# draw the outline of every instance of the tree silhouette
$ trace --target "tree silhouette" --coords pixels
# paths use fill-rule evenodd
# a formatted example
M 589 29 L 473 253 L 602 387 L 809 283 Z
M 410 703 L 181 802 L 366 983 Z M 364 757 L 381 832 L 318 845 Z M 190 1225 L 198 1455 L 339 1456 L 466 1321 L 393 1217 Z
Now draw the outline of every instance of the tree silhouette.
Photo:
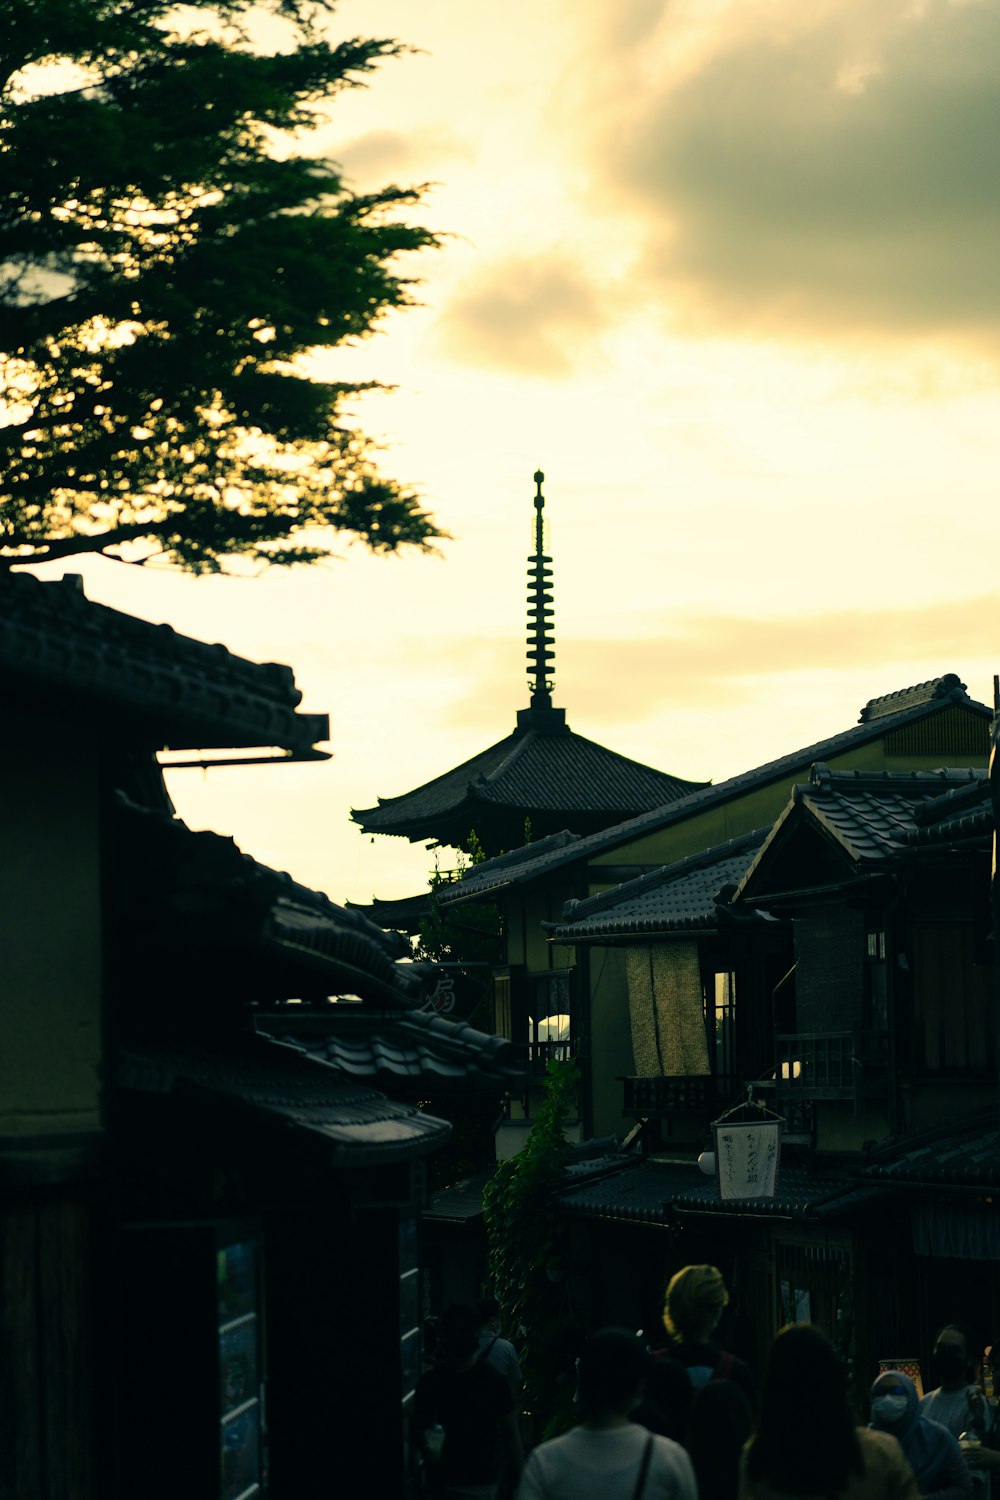
M 218 571 L 238 555 L 259 563 L 309 562 L 329 552 L 329 541 L 311 528 L 331 527 L 386 553 L 405 545 L 427 547 L 440 533 L 414 493 L 378 475 L 369 441 L 344 413 L 353 396 L 376 385 L 319 378 L 305 356 L 360 339 L 372 331 L 385 311 L 410 302 L 412 281 L 399 270 L 397 256 L 437 244 L 435 234 L 406 220 L 421 191 L 391 186 L 367 195 L 349 191 L 334 164 L 302 150 L 324 102 L 403 49 L 393 40 L 356 39 L 332 45 L 320 32 L 332 0 L 187 0 L 182 8 L 163 0 L 7 0 L 0 35 L 0 565 L 10 567 L 92 551 L 140 563 L 154 556 L 195 572 Z M 280 30 L 262 47 L 261 14 Z

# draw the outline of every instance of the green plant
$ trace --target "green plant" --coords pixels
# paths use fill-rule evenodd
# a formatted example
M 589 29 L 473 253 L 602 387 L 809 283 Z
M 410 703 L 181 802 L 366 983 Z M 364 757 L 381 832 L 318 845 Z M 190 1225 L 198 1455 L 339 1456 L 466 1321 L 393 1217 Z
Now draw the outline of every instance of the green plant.
M 414 493 L 377 473 L 372 444 L 353 422 L 353 405 L 377 382 L 344 380 L 328 354 L 365 338 L 385 315 L 412 302 L 412 280 L 399 261 L 439 242 L 431 231 L 406 221 L 421 193 L 397 186 L 356 194 L 310 133 L 326 126 L 328 103 L 405 49 L 388 39 L 329 40 L 329 0 L 6 0 L 0 51 L 0 141 L 5 174 L 0 227 L 0 569 L 94 553 L 140 565 L 154 559 L 198 573 L 222 571 L 235 559 L 257 566 L 311 562 L 330 553 L 333 535 L 362 539 L 375 553 L 428 545 L 440 533 Z
M 469 856 L 459 853 L 459 863 L 453 871 L 444 872 L 437 863 L 430 879 L 430 897 L 428 914 L 421 922 L 415 949 L 415 957 L 442 963 L 446 962 L 457 963 L 496 962 L 500 956 L 500 920 L 496 905 L 492 901 L 464 903 L 458 910 L 442 908 L 439 899 L 440 890 L 453 884 L 468 869 L 484 861 L 486 856 L 476 833 L 473 829 L 468 836 Z
M 490 1274 L 504 1322 L 522 1347 L 525 1396 L 538 1435 L 548 1436 L 565 1429 L 571 1422 L 573 1387 L 568 1356 L 574 1325 L 567 1289 L 568 1231 L 555 1209 L 554 1194 L 562 1184 L 569 1147 L 563 1126 L 576 1114 L 580 1079 L 578 1063 L 574 1059 L 549 1061 L 540 1109 L 522 1151 L 500 1163 L 484 1192 L 484 1218 L 488 1237 Z

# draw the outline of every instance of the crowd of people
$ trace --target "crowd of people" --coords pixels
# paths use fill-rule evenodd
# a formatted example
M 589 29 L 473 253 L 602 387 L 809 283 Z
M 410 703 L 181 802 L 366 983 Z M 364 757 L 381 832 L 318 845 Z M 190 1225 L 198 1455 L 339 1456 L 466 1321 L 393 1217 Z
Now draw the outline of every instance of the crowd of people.
M 576 1364 L 575 1425 L 561 1435 L 535 1444 L 525 1458 L 518 1416 L 522 1382 L 517 1350 L 501 1336 L 497 1303 L 451 1306 L 433 1323 L 433 1357 L 417 1385 L 414 1432 L 428 1500 L 989 1500 L 994 1473 L 1000 1500 L 1000 1423 L 997 1402 L 977 1384 L 968 1332 L 954 1323 L 939 1330 L 933 1349 L 935 1387 L 923 1396 L 903 1369 L 880 1369 L 867 1394 L 867 1423 L 859 1425 L 849 1400 L 846 1367 L 826 1335 L 810 1323 L 789 1324 L 774 1337 L 759 1382 L 747 1363 L 722 1347 L 714 1337 L 729 1295 L 717 1267 L 684 1267 L 668 1282 L 662 1315 L 668 1343 L 653 1350 L 631 1330 L 609 1326 L 584 1339 Z

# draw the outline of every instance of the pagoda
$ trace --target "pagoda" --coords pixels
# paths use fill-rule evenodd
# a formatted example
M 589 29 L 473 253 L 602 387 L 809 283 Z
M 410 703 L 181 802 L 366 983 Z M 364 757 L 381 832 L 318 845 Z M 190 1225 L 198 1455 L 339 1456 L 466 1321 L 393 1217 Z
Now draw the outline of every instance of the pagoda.
M 534 552 L 528 557 L 528 684 L 531 691 L 529 706 L 518 711 L 513 732 L 458 766 L 407 793 L 379 800 L 375 807 L 350 812 L 353 820 L 367 833 L 405 837 L 412 842 L 430 842 L 471 852 L 475 841 L 489 857 L 564 830 L 581 835 L 590 834 L 680 798 L 707 785 L 671 775 L 625 757 L 570 730 L 564 710 L 552 705 L 554 651 L 552 593 L 552 558 L 545 552 L 543 472 L 535 472 Z

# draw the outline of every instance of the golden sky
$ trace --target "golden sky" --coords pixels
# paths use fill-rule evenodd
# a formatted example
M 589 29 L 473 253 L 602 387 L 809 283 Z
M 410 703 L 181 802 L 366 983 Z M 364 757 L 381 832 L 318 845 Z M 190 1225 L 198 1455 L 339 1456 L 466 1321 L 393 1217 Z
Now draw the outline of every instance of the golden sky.
M 987 0 L 618 0 L 588 7 L 562 0 L 482 7 L 451 0 L 342 0 L 334 31 L 398 37 L 421 51 L 383 65 L 368 86 L 338 99 L 319 141 L 358 187 L 430 181 L 422 219 L 448 236 L 443 251 L 418 258 L 422 306 L 391 316 L 380 334 L 332 362 L 347 378 L 375 377 L 398 387 L 359 405 L 363 426 L 386 441 L 385 468 L 416 485 L 452 540 L 439 556 L 373 560 L 358 547 L 314 571 L 236 580 L 198 580 L 93 561 L 83 566 L 90 597 L 295 670 L 308 709 L 331 712 L 333 761 L 323 765 L 172 774 L 170 788 L 187 822 L 233 834 L 244 850 L 341 900 L 407 895 L 422 887 L 434 856 L 394 838 L 371 843 L 348 820 L 348 809 L 409 790 L 507 734 L 524 705 L 525 559 L 531 544 L 533 469 L 543 467 L 555 571 L 556 701 L 576 731 L 680 777 L 718 780 L 852 725 L 868 698 L 954 670 L 978 699 L 991 702 L 1000 587 L 996 575 L 1000 446 L 1000 7 Z

